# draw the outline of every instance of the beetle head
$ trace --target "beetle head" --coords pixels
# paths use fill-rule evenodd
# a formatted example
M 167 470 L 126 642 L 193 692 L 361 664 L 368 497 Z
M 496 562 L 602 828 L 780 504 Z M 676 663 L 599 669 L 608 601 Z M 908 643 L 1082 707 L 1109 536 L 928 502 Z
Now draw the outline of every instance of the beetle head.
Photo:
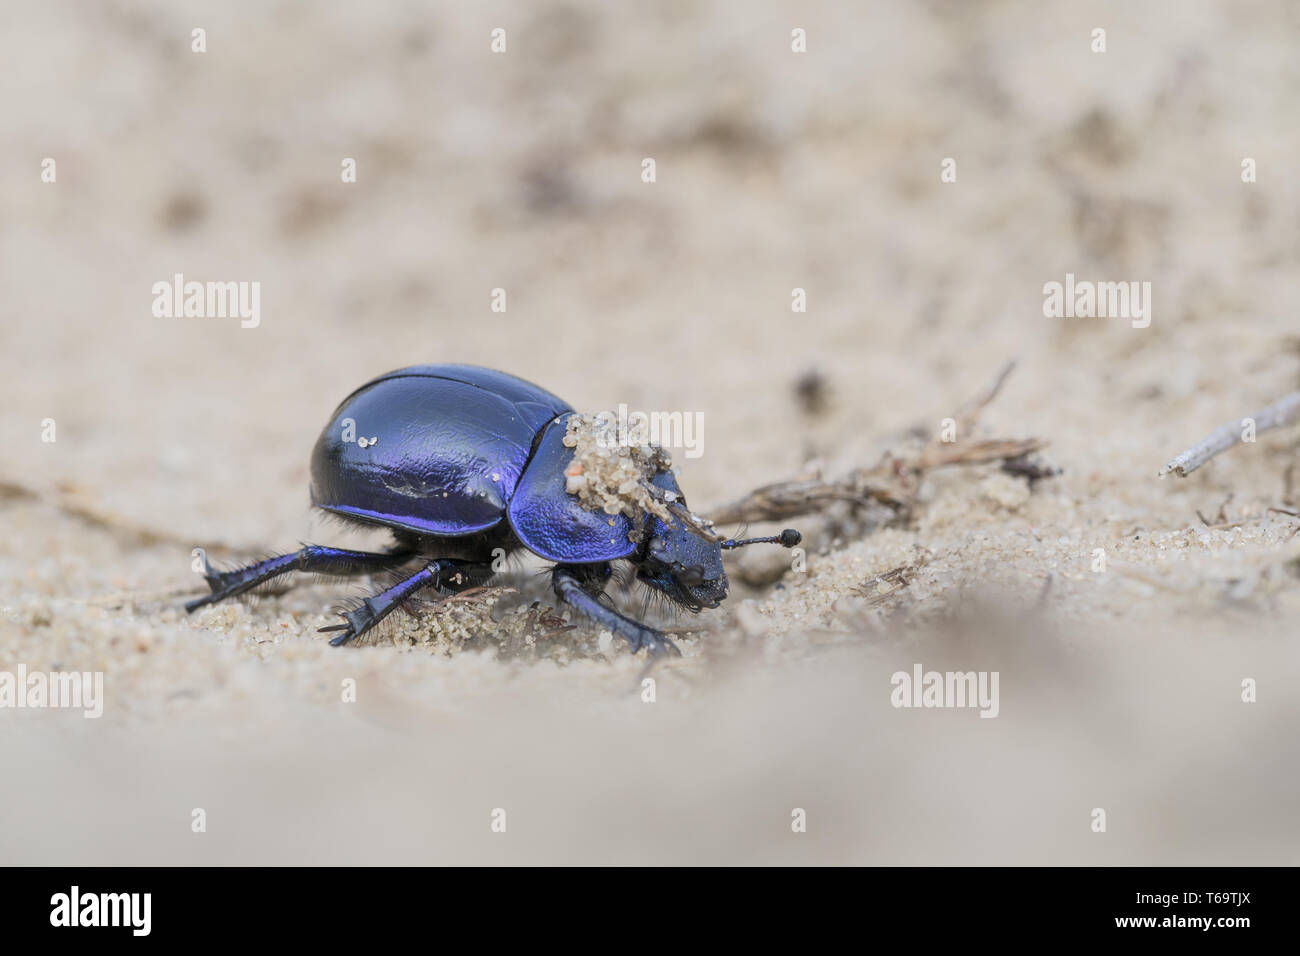
M 644 549 L 637 564 L 637 578 L 662 592 L 673 601 L 693 611 L 716 607 L 727 597 L 729 582 L 722 566 L 720 545 L 687 530 L 678 522 L 667 524 L 657 518 L 650 518 L 651 525 Z
M 727 597 L 729 584 L 721 560 L 721 543 L 697 530 L 689 529 L 680 518 L 666 522 L 657 517 L 647 515 L 641 546 L 632 557 L 638 579 L 661 592 L 674 602 L 693 611 L 716 607 Z M 670 494 L 685 509 L 685 502 L 671 471 L 663 470 L 654 475 L 650 482 Z
M 640 547 L 629 558 L 637 566 L 636 578 L 660 591 L 673 601 L 693 611 L 716 607 L 727 597 L 729 585 L 721 560 L 721 551 L 761 543 L 775 543 L 791 549 L 801 543 L 801 535 L 797 530 L 787 529 L 776 535 L 739 540 L 718 538 L 697 527 L 693 528 L 680 518 L 667 522 L 647 514 Z M 663 470 L 653 476 L 651 483 L 672 495 L 681 512 L 685 512 L 686 504 L 671 471 Z

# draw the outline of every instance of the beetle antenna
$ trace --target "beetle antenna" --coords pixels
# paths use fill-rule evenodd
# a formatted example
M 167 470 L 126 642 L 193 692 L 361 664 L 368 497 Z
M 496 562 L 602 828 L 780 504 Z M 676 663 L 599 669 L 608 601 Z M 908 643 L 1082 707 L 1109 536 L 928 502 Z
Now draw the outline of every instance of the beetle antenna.
M 793 529 L 786 529 L 777 535 L 751 538 L 741 540 L 729 539 L 719 542 L 721 549 L 731 549 L 758 543 L 777 543 L 786 548 L 792 548 L 799 544 L 802 539 L 801 533 Z

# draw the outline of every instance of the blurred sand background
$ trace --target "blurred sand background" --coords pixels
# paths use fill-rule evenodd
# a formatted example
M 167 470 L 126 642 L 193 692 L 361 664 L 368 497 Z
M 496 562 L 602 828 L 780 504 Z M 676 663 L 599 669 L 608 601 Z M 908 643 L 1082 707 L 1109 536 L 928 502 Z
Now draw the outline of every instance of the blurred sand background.
M 1184 480 L 1155 478 L 1163 462 L 1213 428 L 1300 388 L 1300 324 L 1294 312 L 1300 218 L 1300 6 L 1283 2 L 929 3 L 86 3 L 15 0 L 0 7 L 0 321 L 0 444 L 0 668 L 103 670 L 106 714 L 0 710 L 0 863 L 1299 863 L 1300 536 L 1286 470 L 1297 462 L 1296 429 L 1264 434 Z M 912 522 L 863 537 L 810 539 L 807 572 L 736 593 L 656 676 L 655 704 L 635 694 L 641 662 L 583 628 L 568 652 L 500 660 L 494 644 L 329 648 L 317 629 L 355 585 L 304 584 L 282 596 L 185 615 L 178 605 L 203 587 L 189 567 L 194 546 L 225 562 L 345 538 L 307 511 L 307 455 L 339 399 L 377 373 L 419 361 L 484 363 L 539 382 L 586 411 L 628 406 L 704 413 L 705 455 L 682 463 L 681 483 L 698 512 L 819 466 L 830 478 L 927 434 L 1014 358 L 1019 366 L 979 420 L 979 437 L 1043 438 L 1059 476 L 1030 485 L 989 465 L 934 473 Z M 1001 715 L 892 709 L 888 675 L 913 666 L 1001 671 Z M 1065 277 L 1152 282 L 1155 314 L 1147 330 L 1118 319 L 1044 319 L 1042 286 Z M 261 322 L 153 317 L 151 285 L 181 272 L 189 279 L 261 281 Z M 825 413 L 803 411 L 794 384 L 810 368 L 829 384 Z M 909 585 L 881 600 L 862 583 L 904 564 Z M 1259 703 L 1240 702 L 1242 679 L 1259 681 Z M 1108 833 L 1090 832 L 1092 808 L 1108 810 Z M 357 159 L 358 182 L 340 183 L 342 158 Z M 793 287 L 807 290 L 808 313 L 790 313 Z M 507 53 L 489 52 L 492 28 L 506 28 Z M 957 159 L 957 183 L 940 183 L 942 158 Z M 207 30 L 207 53 L 189 52 L 193 27 Z M 507 289 L 508 313 L 489 311 L 494 287 Z M 794 807 L 808 811 L 808 833 L 790 832 Z M 1092 28 L 1107 29 L 1107 53 L 1090 51 Z M 1242 158 L 1257 160 L 1258 183 L 1241 182 Z M 657 160 L 657 182 L 640 181 L 642 157 Z M 57 160 L 57 183 L 40 182 L 43 158 Z M 807 53 L 790 52 L 794 27 L 807 30 Z M 194 807 L 207 810 L 207 833 L 190 832 Z M 496 807 L 507 809 L 507 833 L 489 831 Z M 357 703 L 339 702 L 346 678 L 358 681 Z

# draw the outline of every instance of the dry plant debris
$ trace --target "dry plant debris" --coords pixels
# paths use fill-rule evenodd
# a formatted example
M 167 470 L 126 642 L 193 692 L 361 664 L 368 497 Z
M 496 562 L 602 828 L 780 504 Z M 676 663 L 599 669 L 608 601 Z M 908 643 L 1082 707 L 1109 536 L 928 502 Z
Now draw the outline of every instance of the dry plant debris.
M 1037 464 L 1029 457 L 1047 445 L 1042 439 L 988 439 L 949 441 L 937 438 L 917 449 L 901 452 L 887 451 L 873 467 L 855 469 L 839 480 L 827 481 L 820 478 L 790 480 L 762 486 L 740 499 L 715 510 L 711 515 L 712 522 L 725 524 L 761 521 L 778 521 L 818 512 L 837 502 L 848 502 L 857 507 L 879 506 L 891 513 L 893 520 L 906 520 L 914 509 L 922 481 L 927 472 L 940 467 L 1003 462 L 1006 470 L 1035 479 L 1057 474 L 1056 470 Z M 987 388 L 965 404 L 953 415 L 954 435 L 970 434 L 984 408 L 995 398 L 1015 366 L 1014 362 L 1005 365 Z
M 1247 441 L 1246 436 L 1300 422 L 1300 392 L 1295 392 L 1260 410 L 1239 420 L 1226 423 L 1213 431 L 1199 442 L 1173 458 L 1157 473 L 1162 479 L 1171 473 L 1185 477 L 1215 456 Z

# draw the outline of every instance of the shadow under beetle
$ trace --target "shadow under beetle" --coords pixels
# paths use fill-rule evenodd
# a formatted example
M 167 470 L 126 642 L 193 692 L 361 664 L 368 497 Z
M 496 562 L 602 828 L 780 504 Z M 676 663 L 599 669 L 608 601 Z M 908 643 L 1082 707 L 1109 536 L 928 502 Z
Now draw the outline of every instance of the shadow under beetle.
M 224 573 L 204 565 L 211 594 L 186 603 L 187 612 L 249 591 L 275 578 L 294 571 L 336 575 L 353 575 L 420 567 L 342 615 L 345 623 L 320 629 L 339 632 L 329 643 L 338 646 L 366 632 L 423 588 L 452 593 L 483 584 L 493 576 L 493 556 L 523 548 L 553 563 L 551 582 L 558 599 L 627 641 L 633 651 L 681 653 L 667 635 L 601 604 L 614 560 L 625 559 L 633 565 L 638 579 L 692 612 L 717 607 L 729 591 L 720 551 L 753 543 L 799 544 L 798 531 L 740 541 L 711 538 L 679 521 L 665 522 L 646 512 L 635 519 L 586 509 L 566 488 L 565 472 L 573 453 L 562 443 L 573 408 L 551 393 L 507 373 L 465 365 L 425 365 L 393 371 L 360 387 L 342 402 L 316 442 L 311 461 L 311 503 L 347 521 L 391 529 L 397 544 L 386 553 L 374 553 L 313 545 Z M 686 507 L 671 470 L 659 470 L 649 481 Z M 374 437 L 353 440 L 352 432 Z

